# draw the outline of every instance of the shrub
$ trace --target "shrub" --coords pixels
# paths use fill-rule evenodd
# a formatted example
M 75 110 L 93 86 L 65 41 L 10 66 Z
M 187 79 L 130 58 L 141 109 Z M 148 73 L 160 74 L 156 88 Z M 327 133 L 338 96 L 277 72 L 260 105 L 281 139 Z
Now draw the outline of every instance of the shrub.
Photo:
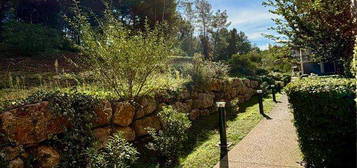
M 256 75 L 257 67 L 256 63 L 252 61 L 249 57 L 250 57 L 250 53 L 246 54 L 242 54 L 244 55 L 237 54 L 233 55 L 229 62 L 231 69 L 230 73 L 233 75 L 238 76 L 252 76 Z
M 311 78 L 306 78 L 295 81 L 289 84 L 286 88 L 286 92 L 289 97 L 295 120 L 294 122 L 298 135 L 301 149 L 308 167 L 342 167 L 346 168 L 351 167 L 356 167 L 356 104 L 355 100 L 356 80 L 352 79 L 336 78 L 322 78 L 315 77 Z
M 4 25 L 4 30 L 3 35 L 5 47 L 9 50 L 16 52 L 23 55 L 30 56 L 44 52 L 52 52 L 55 50 L 62 48 L 62 44 L 64 44 L 64 40 L 60 33 L 56 29 L 49 28 L 39 24 L 31 24 L 19 22 L 12 21 Z
M 163 130 L 155 130 L 151 128 L 147 128 L 152 138 L 152 142 L 148 143 L 147 148 L 154 151 L 158 152 L 160 160 L 163 161 L 163 166 L 167 167 L 171 166 L 177 162 L 177 158 L 181 153 L 183 149 L 183 144 L 187 139 L 187 131 L 191 124 L 186 114 L 177 112 L 170 106 L 166 107 L 163 107 L 163 109 L 158 115 L 162 122 L 163 126 Z
M 259 81 L 260 85 L 260 88 L 264 90 L 266 92 L 270 92 L 271 88 L 270 89 L 271 85 L 275 85 L 279 90 L 287 85 L 291 80 L 291 75 L 286 73 L 272 72 L 271 73 L 264 75 L 263 75 L 256 77 L 248 77 L 251 79 Z
M 193 67 L 191 70 L 190 75 L 192 80 L 192 84 L 198 88 L 201 89 L 207 88 L 206 87 L 210 80 L 216 78 L 220 79 L 225 78 L 228 76 L 229 68 L 229 66 L 221 62 L 215 62 L 204 60 L 203 60 L 201 56 L 196 56 L 195 61 L 194 59 Z
M 137 159 L 138 152 L 137 151 L 130 143 L 126 141 L 120 133 L 117 133 L 110 137 L 105 147 L 101 149 L 98 150 L 94 148 L 89 149 L 88 152 L 90 167 L 95 168 L 129 168 Z
M 14 107 L 41 102 L 42 101 L 49 101 L 49 108 L 55 115 L 64 116 L 70 121 L 71 127 L 66 129 L 64 133 L 56 135 L 52 135 L 45 143 L 58 149 L 61 155 L 61 163 L 57 166 L 61 168 L 74 167 L 84 167 L 88 164 L 87 159 L 86 150 L 91 147 L 95 140 L 92 134 L 92 122 L 95 116 L 94 108 L 98 104 L 98 100 L 91 96 L 75 92 L 68 92 L 68 93 L 56 91 L 54 92 L 38 92 L 25 99 L 9 102 L 7 106 L 2 110 L 6 110 Z M 33 164 L 35 158 L 29 156 L 29 160 L 25 160 L 27 164 Z M 24 167 L 29 167 L 32 165 L 27 165 Z
M 121 21 L 116 18 L 110 9 L 106 9 L 103 19 L 97 19 L 99 27 L 92 27 L 88 20 L 84 14 L 77 16 L 76 20 L 69 22 L 74 24 L 81 23 L 81 44 L 78 48 L 86 55 L 82 57 L 82 62 L 88 67 L 95 72 L 97 80 L 102 82 L 103 87 L 109 88 L 121 98 L 131 98 L 139 96 L 141 94 L 146 94 L 152 90 L 149 86 L 155 86 L 150 84 L 155 83 L 155 75 L 166 70 L 165 66 L 169 56 L 173 55 L 173 40 L 165 34 L 165 26 L 150 28 L 146 26 L 145 30 L 141 31 L 133 32 L 124 26 Z

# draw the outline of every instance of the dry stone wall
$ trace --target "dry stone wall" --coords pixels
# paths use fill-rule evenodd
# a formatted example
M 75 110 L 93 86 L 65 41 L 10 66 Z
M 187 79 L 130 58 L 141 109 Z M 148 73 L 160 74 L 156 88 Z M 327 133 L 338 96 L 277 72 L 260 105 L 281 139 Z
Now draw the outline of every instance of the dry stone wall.
M 95 109 L 97 117 L 93 122 L 94 126 L 93 133 L 99 142 L 98 148 L 103 147 L 111 135 L 117 132 L 121 132 L 128 141 L 134 141 L 140 139 L 148 134 L 145 128 L 149 127 L 157 129 L 161 129 L 161 121 L 155 114 L 165 105 L 172 105 L 178 112 L 187 113 L 191 120 L 195 120 L 208 115 L 215 111 L 215 101 L 225 101 L 229 102 L 236 99 L 241 103 L 247 101 L 256 93 L 256 88 L 260 85 L 256 81 L 236 79 L 226 80 L 221 80 L 217 79 L 209 82 L 208 88 L 198 90 L 194 89 L 188 89 L 186 88 L 176 92 L 170 91 L 165 91 L 157 93 L 155 97 L 145 96 L 141 97 L 134 101 L 112 102 L 104 100 Z M 26 105 L 0 114 L 0 133 L 5 135 L 14 145 L 10 146 L 2 145 L 0 147 L 6 152 L 6 159 L 10 161 L 10 167 L 16 167 L 20 168 L 24 167 L 24 163 L 23 159 L 29 156 L 30 154 L 39 159 L 39 167 L 46 168 L 53 167 L 59 163 L 61 155 L 53 147 L 42 144 L 52 136 L 64 132 L 66 127 L 72 126 L 64 117 L 56 117 L 49 109 L 49 103 L 45 101 L 34 104 Z M 5 144 L 5 140 L 0 138 L 0 144 Z

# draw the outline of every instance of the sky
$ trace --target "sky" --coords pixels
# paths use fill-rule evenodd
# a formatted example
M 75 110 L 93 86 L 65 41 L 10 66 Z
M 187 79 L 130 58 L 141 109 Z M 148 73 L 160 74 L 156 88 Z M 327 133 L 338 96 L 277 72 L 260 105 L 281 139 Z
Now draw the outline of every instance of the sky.
M 222 10 L 227 10 L 229 18 L 227 19 L 231 22 L 230 29 L 235 28 L 239 31 L 243 31 L 248 37 L 248 38 L 253 44 L 262 49 L 267 49 L 269 44 L 274 44 L 274 42 L 262 36 L 262 33 L 269 34 L 275 33 L 268 30 L 269 27 L 274 26 L 274 22 L 270 19 L 277 17 L 269 12 L 268 9 L 262 5 L 263 0 L 208 0 L 212 5 L 212 7 L 215 11 L 219 9 Z

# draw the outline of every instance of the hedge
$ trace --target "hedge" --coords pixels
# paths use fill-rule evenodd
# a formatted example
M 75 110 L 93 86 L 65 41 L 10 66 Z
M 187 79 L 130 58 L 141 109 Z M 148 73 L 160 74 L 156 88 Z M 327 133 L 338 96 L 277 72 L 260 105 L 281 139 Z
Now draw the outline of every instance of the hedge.
M 315 77 L 313 78 L 304 78 L 293 82 L 288 85 L 285 90 L 289 98 L 294 117 L 294 123 L 297 131 L 301 150 L 304 156 L 304 160 L 306 161 L 307 167 L 330 168 L 340 167 L 347 168 L 356 168 L 356 104 L 355 100 L 356 96 L 356 79 L 332 78 L 321 78 Z

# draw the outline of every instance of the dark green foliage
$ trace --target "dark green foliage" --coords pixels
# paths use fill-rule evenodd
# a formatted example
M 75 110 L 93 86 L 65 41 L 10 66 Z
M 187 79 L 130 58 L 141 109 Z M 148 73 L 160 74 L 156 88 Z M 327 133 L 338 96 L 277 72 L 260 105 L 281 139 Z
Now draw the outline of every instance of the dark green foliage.
M 277 36 L 269 36 L 277 40 L 284 40 L 286 43 L 286 39 L 296 48 L 303 48 L 311 50 L 315 59 L 326 61 L 336 61 L 342 59 L 344 64 L 345 65 L 349 65 L 353 55 L 353 50 L 357 24 L 355 18 L 352 14 L 356 7 L 351 5 L 353 1 L 349 0 L 325 0 L 321 1 L 293 0 L 267 0 L 262 4 L 273 8 L 269 12 L 281 16 L 272 20 L 276 23 L 272 29 L 280 34 Z
M 50 107 L 61 116 L 65 116 L 69 118 L 69 122 L 71 123 L 71 127 L 65 131 L 65 133 L 61 135 L 56 135 L 51 139 L 49 143 L 59 149 L 62 154 L 61 162 L 60 163 L 60 167 L 83 167 L 88 163 L 87 156 L 85 150 L 92 145 L 95 140 L 92 134 L 92 122 L 95 116 L 94 108 L 97 103 L 97 100 L 88 95 L 78 94 L 59 94 L 59 96 L 55 96 L 49 100 L 54 103 Z
M 262 51 L 257 48 L 254 48 L 249 50 L 247 49 L 248 52 L 244 53 L 242 49 L 240 49 L 238 54 L 234 54 L 229 60 L 229 63 L 231 67 L 231 74 L 235 76 L 241 76 L 245 77 L 250 76 L 262 76 L 267 75 L 271 72 L 285 73 L 289 73 L 291 70 L 291 64 L 295 61 L 291 57 L 290 49 L 286 46 L 269 46 L 269 50 L 264 50 Z
M 104 148 L 98 150 L 94 148 L 90 148 L 88 151 L 89 158 L 90 162 L 90 167 L 93 168 L 129 168 L 137 159 L 138 152 L 137 151 L 132 145 L 126 141 L 120 133 L 118 133 L 109 138 L 108 142 Z
M 104 14 L 106 3 L 110 4 L 118 19 L 129 28 L 133 30 L 145 30 L 145 25 L 148 24 L 152 27 L 158 23 L 167 23 L 169 29 L 164 33 L 172 35 L 177 31 L 176 26 L 179 21 L 176 8 L 177 4 L 177 0 L 153 0 L 149 1 L 141 0 L 128 0 L 112 1 L 106 0 L 102 1 L 84 0 L 53 0 L 49 1 L 41 0 L 0 0 L 0 51 L 4 50 L 2 44 L 6 44 L 12 50 L 6 50 L 8 55 L 34 55 L 43 52 L 51 52 L 58 49 L 61 51 L 74 51 L 72 44 L 67 41 L 62 41 L 62 39 L 70 39 L 80 45 L 80 39 L 79 30 L 80 24 L 74 27 L 70 25 L 66 22 L 65 18 L 74 16 L 73 7 L 78 7 L 86 11 L 90 11 L 92 15 L 89 21 L 92 25 L 98 28 L 100 26 L 94 22 L 97 18 L 101 18 Z M 18 22 L 22 21 L 16 25 L 9 23 L 12 19 Z
M 275 85 L 275 88 L 279 91 L 289 83 L 290 83 L 291 79 L 291 75 L 286 73 L 280 73 L 274 72 L 272 73 L 271 73 L 259 76 L 260 77 L 255 78 L 255 80 L 258 80 L 260 84 L 260 88 L 264 90 L 264 92 L 269 93 L 271 92 L 271 85 Z
M 244 32 L 238 32 L 237 29 L 233 29 L 229 31 L 225 28 L 223 28 L 216 32 L 212 33 L 212 35 L 214 42 L 214 51 L 213 60 L 216 61 L 227 61 L 233 57 L 233 55 L 238 54 L 246 54 L 253 50 L 251 43 L 248 39 Z
M 237 54 L 233 55 L 229 62 L 231 69 L 231 74 L 235 75 L 236 76 L 255 76 L 258 68 L 258 60 L 256 60 L 256 58 L 259 59 L 259 56 L 257 52 L 253 51 L 252 52 L 245 54 Z
M 53 52 L 56 50 L 63 48 L 64 41 L 61 35 L 57 30 L 37 24 L 30 24 L 18 22 L 10 22 L 5 24 L 4 29 L 3 35 L 3 39 L 6 49 L 10 51 L 15 52 L 22 55 L 32 56 L 40 53 L 47 52 Z
M 291 83 L 286 87 L 286 92 L 289 97 L 295 120 L 294 123 L 297 129 L 301 149 L 304 155 L 304 158 L 307 163 L 307 167 L 328 168 L 342 167 L 345 168 L 356 168 L 356 104 L 355 100 L 356 96 L 356 79 L 330 78 L 305 78 Z
M 179 113 L 170 106 L 164 108 L 158 115 L 160 118 L 163 125 L 163 130 L 155 130 L 149 127 L 149 133 L 153 140 L 147 146 L 147 148 L 152 150 L 158 152 L 159 158 L 162 159 L 161 164 L 165 167 L 169 167 L 173 165 L 177 162 L 177 158 L 182 152 L 183 148 L 183 144 L 187 139 L 187 131 L 191 124 L 190 120 L 189 120 L 187 115 L 183 113 Z
M 68 167 L 85 167 L 88 163 L 86 150 L 93 145 L 95 140 L 92 134 L 92 122 L 95 116 L 94 107 L 98 104 L 98 100 L 91 96 L 74 92 L 66 93 L 55 91 L 57 92 L 39 92 L 32 95 L 25 99 L 11 102 L 7 109 L 12 108 L 23 105 L 35 103 L 43 101 L 49 101 L 49 107 L 52 112 L 59 116 L 62 116 L 67 118 L 71 125 L 70 127 L 66 129 L 64 133 L 52 136 L 45 143 L 58 149 L 61 155 L 61 161 L 59 167 L 67 168 Z M 31 164 L 32 160 L 27 162 Z

